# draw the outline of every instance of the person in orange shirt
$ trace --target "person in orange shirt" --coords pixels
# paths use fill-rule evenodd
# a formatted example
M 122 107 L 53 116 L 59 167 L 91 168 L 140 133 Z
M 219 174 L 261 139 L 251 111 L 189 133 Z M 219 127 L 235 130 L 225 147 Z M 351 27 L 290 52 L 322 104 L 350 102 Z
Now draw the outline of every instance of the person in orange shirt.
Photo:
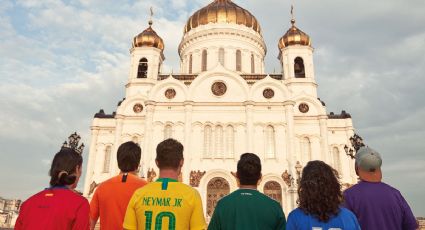
M 135 190 L 142 187 L 148 183 L 137 176 L 139 166 L 141 158 L 141 149 L 138 144 L 131 141 L 128 142 L 124 143 L 118 148 L 117 157 L 118 166 L 121 171 L 119 175 L 111 178 L 100 184 L 96 190 L 90 203 L 90 229 L 94 229 L 98 219 L 100 216 L 100 230 L 109 230 L 122 229 L 122 225 L 129 201 Z

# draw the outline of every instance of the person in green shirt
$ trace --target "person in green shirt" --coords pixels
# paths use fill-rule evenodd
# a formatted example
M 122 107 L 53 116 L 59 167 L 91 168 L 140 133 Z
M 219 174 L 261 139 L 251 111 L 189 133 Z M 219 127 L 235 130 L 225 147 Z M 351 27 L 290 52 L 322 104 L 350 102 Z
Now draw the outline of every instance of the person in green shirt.
M 286 220 L 281 205 L 276 201 L 261 193 L 257 190 L 257 186 L 262 176 L 261 171 L 261 162 L 259 157 L 252 153 L 243 153 L 238 162 L 236 176 L 238 180 L 239 189 L 224 197 L 218 201 L 207 230 L 244 230 L 248 229 L 253 230 L 285 230 Z

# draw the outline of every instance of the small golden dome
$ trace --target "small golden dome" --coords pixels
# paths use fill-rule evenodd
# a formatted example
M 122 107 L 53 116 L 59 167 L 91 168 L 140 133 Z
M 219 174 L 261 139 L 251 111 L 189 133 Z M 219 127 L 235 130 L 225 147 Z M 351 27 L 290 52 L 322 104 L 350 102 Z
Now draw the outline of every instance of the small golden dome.
M 295 26 L 295 21 L 293 18 L 291 21 L 292 27 L 281 37 L 279 41 L 278 46 L 280 50 L 283 48 L 293 45 L 298 45 L 311 46 L 311 40 L 309 36 Z
M 157 34 L 152 28 L 152 21 L 149 21 L 149 27 L 135 37 L 134 36 L 133 43 L 133 47 L 154 47 L 160 49 L 162 52 L 164 49 L 164 44 L 162 38 L 159 36 Z
M 251 28 L 256 32 L 261 34 L 261 29 L 259 24 L 256 18 L 248 11 L 240 7 L 236 4 L 229 0 L 216 0 L 205 7 L 195 12 L 188 20 L 185 27 L 184 32 L 185 33 L 196 27 L 210 23 L 228 23 L 235 24 L 244 25 L 249 28 Z

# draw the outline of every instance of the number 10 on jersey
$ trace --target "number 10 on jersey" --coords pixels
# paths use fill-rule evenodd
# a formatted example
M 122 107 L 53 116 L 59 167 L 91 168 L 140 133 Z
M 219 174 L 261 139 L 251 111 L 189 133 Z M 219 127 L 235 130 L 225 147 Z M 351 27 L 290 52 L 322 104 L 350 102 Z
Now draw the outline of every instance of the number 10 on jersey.
M 162 228 L 162 222 L 164 217 L 168 217 L 169 222 L 168 227 L 169 230 L 175 230 L 176 226 L 176 220 L 175 215 L 171 212 L 161 212 L 157 214 L 155 218 L 155 225 L 154 230 L 161 230 Z M 148 230 L 152 230 L 153 211 L 145 211 L 146 222 L 145 223 L 145 229 Z

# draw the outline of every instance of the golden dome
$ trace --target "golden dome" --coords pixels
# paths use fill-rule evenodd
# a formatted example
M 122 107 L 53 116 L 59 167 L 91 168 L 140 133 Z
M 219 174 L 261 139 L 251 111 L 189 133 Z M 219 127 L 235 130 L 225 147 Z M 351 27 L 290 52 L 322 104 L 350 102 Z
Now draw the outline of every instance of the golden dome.
M 309 36 L 295 26 L 295 21 L 293 18 L 291 21 L 292 25 L 290 29 L 281 37 L 279 41 L 278 46 L 280 50 L 283 48 L 293 45 L 298 45 L 311 46 L 311 40 Z
M 133 47 L 154 47 L 160 49 L 162 52 L 164 49 L 164 44 L 162 38 L 159 36 L 157 34 L 152 28 L 152 21 L 149 21 L 149 27 L 135 37 L 134 36 L 133 43 Z
M 229 0 L 216 0 L 205 7 L 195 12 L 188 20 L 185 27 L 184 32 L 185 33 L 196 27 L 210 23 L 229 23 L 233 24 L 244 25 L 249 28 L 251 28 L 256 32 L 261 34 L 261 29 L 259 24 L 256 18 L 248 11 L 240 7 L 236 4 Z

